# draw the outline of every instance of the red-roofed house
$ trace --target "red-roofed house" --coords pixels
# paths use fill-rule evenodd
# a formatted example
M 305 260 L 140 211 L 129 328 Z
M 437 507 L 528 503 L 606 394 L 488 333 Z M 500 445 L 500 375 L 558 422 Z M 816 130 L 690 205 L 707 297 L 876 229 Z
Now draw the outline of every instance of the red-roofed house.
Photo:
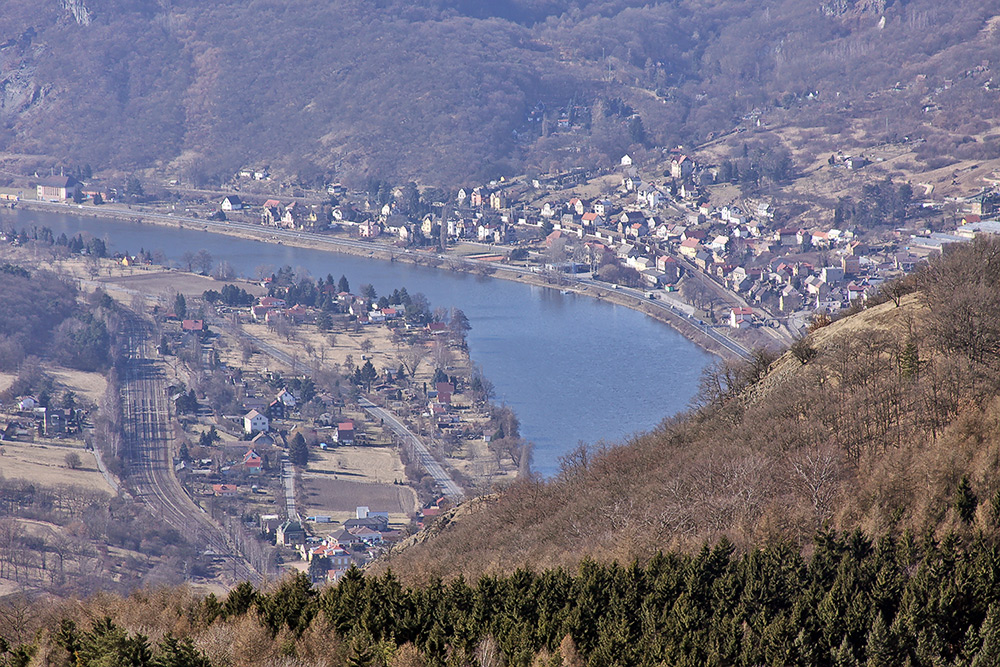
M 742 307 L 736 307 L 730 309 L 730 328 L 739 329 L 749 328 L 752 322 L 753 310 L 750 308 Z
M 688 238 L 681 243 L 679 249 L 679 253 L 690 259 L 694 259 L 698 254 L 700 247 L 700 243 L 698 239 L 694 238 Z
M 183 331 L 189 331 L 200 332 L 204 330 L 203 320 L 197 320 L 187 319 L 182 321 L 181 327 Z
M 340 444 L 350 445 L 354 443 L 355 433 L 354 423 L 352 421 L 348 421 L 337 424 L 337 429 L 333 437 L 334 441 Z
M 259 305 L 268 308 L 282 308 L 286 306 L 286 303 L 284 299 L 268 296 L 260 298 Z
M 238 488 L 236 485 L 228 484 L 214 484 L 212 487 L 214 495 L 218 497 L 233 497 L 238 495 Z
M 679 155 L 672 158 L 670 165 L 671 176 L 674 178 L 684 178 L 692 173 L 694 166 L 693 162 L 687 155 Z
M 252 449 L 248 450 L 244 456 L 243 464 L 248 471 L 255 474 L 260 473 L 262 466 L 262 458 Z

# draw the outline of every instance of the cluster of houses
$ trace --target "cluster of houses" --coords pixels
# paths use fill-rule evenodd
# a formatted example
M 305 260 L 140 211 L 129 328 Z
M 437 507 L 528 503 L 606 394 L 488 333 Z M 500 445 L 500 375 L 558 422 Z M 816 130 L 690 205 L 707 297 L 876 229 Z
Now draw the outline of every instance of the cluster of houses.
M 313 537 L 308 534 L 302 521 L 297 518 L 284 519 L 277 515 L 264 515 L 260 517 L 260 532 L 273 537 L 277 546 L 293 548 L 303 560 L 311 564 L 319 559 L 325 559 L 323 568 L 309 567 L 316 584 L 324 581 L 335 582 L 353 566 L 362 566 L 382 553 L 386 546 L 397 541 L 402 537 L 402 533 L 390 525 L 388 512 L 371 510 L 365 506 L 358 506 L 354 518 L 344 521 L 342 525 L 324 537 Z M 330 516 L 312 516 L 306 518 L 306 522 L 321 524 L 330 523 Z
M 7 414 L 4 422 L 0 422 L 0 441 L 33 441 L 36 436 L 48 438 L 59 438 L 79 432 L 79 426 L 83 411 L 78 409 L 58 408 L 51 406 L 42 406 L 34 396 L 22 396 L 17 399 L 11 412 Z
M 267 434 L 270 430 L 272 420 L 285 419 L 296 408 L 297 400 L 294 394 L 286 389 L 282 389 L 271 401 L 267 402 L 257 399 L 248 399 L 243 403 L 247 411 L 242 418 L 243 432 L 253 438 L 258 434 Z

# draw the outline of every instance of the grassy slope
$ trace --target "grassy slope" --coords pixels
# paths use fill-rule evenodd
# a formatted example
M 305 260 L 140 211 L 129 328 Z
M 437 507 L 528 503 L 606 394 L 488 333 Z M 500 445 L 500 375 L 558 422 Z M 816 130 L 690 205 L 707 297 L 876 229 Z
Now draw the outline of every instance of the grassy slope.
M 658 429 L 570 466 L 554 481 L 523 483 L 503 493 L 460 507 L 450 523 L 390 559 L 388 566 L 411 577 L 531 568 L 574 564 L 585 556 L 625 560 L 645 557 L 663 548 L 694 549 L 725 534 L 743 548 L 783 535 L 807 544 L 816 529 L 824 525 L 841 528 L 943 530 L 962 526 L 953 509 L 953 492 L 962 474 L 968 475 L 981 500 L 989 498 L 999 486 L 992 473 L 1000 461 L 1000 400 L 971 400 L 968 375 L 961 363 L 930 350 L 923 332 L 929 314 L 917 295 L 909 295 L 898 308 L 890 302 L 834 323 L 811 336 L 819 355 L 805 366 L 788 353 L 774 363 L 765 379 L 725 405 L 663 423 Z M 910 334 L 920 343 L 921 373 L 916 379 L 900 376 L 898 354 Z M 957 387 L 953 409 L 942 413 L 940 423 L 930 424 L 930 395 Z M 977 521 L 992 521 L 983 502 Z

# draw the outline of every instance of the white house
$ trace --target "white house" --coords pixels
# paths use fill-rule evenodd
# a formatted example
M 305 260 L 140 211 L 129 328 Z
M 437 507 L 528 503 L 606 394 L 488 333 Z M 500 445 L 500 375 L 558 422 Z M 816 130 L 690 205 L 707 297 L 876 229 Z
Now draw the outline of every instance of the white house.
M 269 422 L 267 416 L 254 409 L 247 413 L 244 417 L 244 429 L 246 433 L 265 432 L 269 431 Z
M 629 167 L 633 165 L 633 159 L 627 154 L 621 158 L 620 162 L 621 166 Z
M 751 308 L 739 307 L 735 307 L 730 309 L 730 327 L 736 329 L 742 329 L 750 327 L 752 319 L 753 312 Z
M 231 194 L 223 199 L 220 206 L 221 210 L 225 212 L 237 211 L 242 209 L 243 205 L 240 197 Z
M 276 399 L 280 400 L 287 408 L 294 408 L 296 405 L 296 400 L 293 394 L 286 389 L 283 389 L 277 394 Z

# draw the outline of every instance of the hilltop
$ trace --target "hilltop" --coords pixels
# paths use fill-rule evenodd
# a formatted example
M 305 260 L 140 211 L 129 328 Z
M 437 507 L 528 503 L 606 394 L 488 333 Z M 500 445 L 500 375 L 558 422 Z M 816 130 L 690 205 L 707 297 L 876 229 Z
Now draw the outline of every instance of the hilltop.
M 618 447 L 580 448 L 565 458 L 556 479 L 524 481 L 458 510 L 433 529 L 434 534 L 399 552 L 386 563 L 396 572 L 415 578 L 510 571 L 520 567 L 575 566 L 582 559 L 645 560 L 664 547 L 688 552 L 723 537 L 744 550 L 779 538 L 806 545 L 820 528 L 943 533 L 993 526 L 1000 517 L 1000 489 L 994 473 L 1000 454 L 998 385 L 995 372 L 1000 320 L 994 314 L 998 243 L 981 241 L 951 251 L 914 278 L 884 288 L 884 302 L 816 329 L 774 362 L 762 353 L 749 363 L 721 362 L 706 372 L 693 409 Z
M 906 153 L 892 167 L 913 176 L 964 160 L 979 179 L 1000 156 L 991 63 L 996 61 L 997 3 L 963 0 L 945 6 L 931 0 L 772 0 L 756 3 L 728 0 L 653 2 L 634 0 L 513 0 L 480 4 L 459 0 L 249 3 L 228 0 L 159 2 L 154 0 L 11 0 L 0 19 L 0 155 L 14 171 L 89 166 L 121 173 L 142 170 L 195 185 L 226 181 L 238 168 L 268 166 L 279 177 L 309 185 L 332 177 L 410 179 L 425 185 L 457 186 L 469 180 L 582 166 L 596 171 L 614 164 L 625 151 L 655 162 L 663 149 L 736 139 L 735 150 L 751 136 L 795 158 L 796 169 L 806 173 L 833 153 L 903 141 Z

